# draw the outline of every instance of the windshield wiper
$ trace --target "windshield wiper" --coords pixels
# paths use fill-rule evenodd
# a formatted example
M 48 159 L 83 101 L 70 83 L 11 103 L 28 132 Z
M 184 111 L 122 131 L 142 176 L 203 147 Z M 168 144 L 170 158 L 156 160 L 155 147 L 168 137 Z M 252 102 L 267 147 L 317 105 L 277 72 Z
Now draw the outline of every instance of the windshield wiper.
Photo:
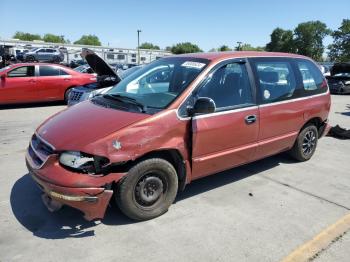
M 117 94 L 106 94 L 102 96 L 108 98 L 109 98 L 123 102 L 126 102 L 137 106 L 142 109 L 142 113 L 145 113 L 147 109 L 147 107 L 141 103 L 139 102 L 134 98 Z

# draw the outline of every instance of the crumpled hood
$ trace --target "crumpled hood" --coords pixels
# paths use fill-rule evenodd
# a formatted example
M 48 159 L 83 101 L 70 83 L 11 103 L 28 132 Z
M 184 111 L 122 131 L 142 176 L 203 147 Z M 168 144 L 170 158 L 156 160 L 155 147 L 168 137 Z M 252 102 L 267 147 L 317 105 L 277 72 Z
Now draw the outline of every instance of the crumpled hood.
M 135 113 L 105 108 L 94 104 L 89 101 L 85 101 L 74 106 L 68 108 L 54 115 L 41 124 L 37 130 L 38 135 L 52 145 L 58 150 L 81 150 L 88 145 L 122 128 L 149 117 L 147 114 Z

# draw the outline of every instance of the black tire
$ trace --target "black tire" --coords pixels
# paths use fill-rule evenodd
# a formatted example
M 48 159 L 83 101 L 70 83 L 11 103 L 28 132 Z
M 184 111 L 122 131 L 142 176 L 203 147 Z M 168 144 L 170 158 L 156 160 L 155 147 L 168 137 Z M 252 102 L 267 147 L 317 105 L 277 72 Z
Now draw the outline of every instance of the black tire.
M 151 219 L 159 216 L 165 213 L 174 201 L 178 190 L 178 179 L 176 171 L 172 165 L 166 160 L 158 158 L 152 158 L 140 162 L 130 169 L 128 173 L 117 186 L 115 194 L 115 199 L 118 206 L 125 215 L 132 219 L 141 221 Z
M 64 100 L 65 104 L 68 104 L 69 96 L 70 92 L 71 92 L 73 87 L 68 88 L 65 92 L 64 96 Z
M 318 140 L 318 130 L 315 125 L 311 124 L 309 124 L 302 129 L 297 138 L 293 147 L 289 152 L 292 157 L 297 160 L 301 162 L 309 160 L 313 155 L 316 149 Z
M 61 61 L 60 57 L 56 56 L 54 57 L 53 58 L 53 62 L 56 63 L 60 63 Z
M 26 59 L 27 62 L 35 62 L 35 57 L 33 56 L 28 56 Z

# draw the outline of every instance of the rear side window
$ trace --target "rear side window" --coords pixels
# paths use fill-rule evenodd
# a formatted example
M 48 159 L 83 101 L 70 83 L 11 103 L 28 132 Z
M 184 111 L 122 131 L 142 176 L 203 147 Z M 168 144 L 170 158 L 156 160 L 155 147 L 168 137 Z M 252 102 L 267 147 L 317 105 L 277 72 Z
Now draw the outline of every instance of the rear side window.
M 8 73 L 8 77 L 33 77 L 35 75 L 35 71 L 34 66 L 24 66 L 22 67 L 16 68 L 12 70 Z
M 40 66 L 39 71 L 39 75 L 42 76 L 55 76 L 68 75 L 68 73 L 67 73 L 58 67 L 50 66 Z
M 314 94 L 321 93 L 327 91 L 327 86 L 324 78 L 319 68 L 314 64 L 310 61 L 306 60 L 298 60 L 297 62 L 297 66 L 299 71 L 301 75 L 303 88 L 306 95 L 309 94 Z
M 252 59 L 253 70 L 255 71 L 256 81 L 259 88 L 259 95 L 261 103 L 268 103 L 286 100 L 294 97 L 297 85 L 296 80 L 292 66 L 292 63 L 287 59 L 261 58 L 256 59 Z

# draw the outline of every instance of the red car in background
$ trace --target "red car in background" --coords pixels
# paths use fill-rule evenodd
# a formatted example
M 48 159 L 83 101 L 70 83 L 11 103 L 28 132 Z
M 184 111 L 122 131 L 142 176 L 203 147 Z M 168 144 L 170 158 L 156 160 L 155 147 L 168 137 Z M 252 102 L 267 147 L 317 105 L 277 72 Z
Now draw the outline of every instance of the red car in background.
M 96 77 L 90 74 L 85 74 L 77 72 L 67 67 L 55 64 L 39 63 L 19 63 L 0 69 L 0 104 L 9 104 L 22 103 L 37 102 L 52 101 L 67 100 L 70 89 L 74 87 L 91 83 L 96 82 Z

